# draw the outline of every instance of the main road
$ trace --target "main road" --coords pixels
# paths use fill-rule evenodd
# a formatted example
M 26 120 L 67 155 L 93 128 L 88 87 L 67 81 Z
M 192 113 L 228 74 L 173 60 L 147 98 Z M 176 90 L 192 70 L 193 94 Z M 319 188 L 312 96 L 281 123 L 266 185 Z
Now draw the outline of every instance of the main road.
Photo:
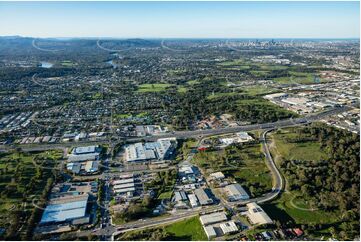
M 246 131 L 269 129 L 281 128 L 298 125 L 301 125 L 320 120 L 325 117 L 343 112 L 350 109 L 350 108 L 346 106 L 344 107 L 336 108 L 334 109 L 300 118 L 279 120 L 279 121 L 260 124 L 255 124 L 238 126 L 214 129 L 203 130 L 181 131 L 175 131 L 167 133 L 150 136 L 140 137 L 117 137 L 117 141 L 123 140 L 129 142 L 135 142 L 144 140 L 147 141 L 155 140 L 161 138 L 166 138 L 175 137 L 179 139 L 184 138 L 193 138 L 224 134 Z M 20 148 L 24 151 L 42 151 L 52 149 L 63 149 L 67 147 L 71 147 L 77 145 L 89 145 L 102 144 L 107 143 L 106 137 L 102 140 L 96 141 L 89 141 L 69 142 L 65 143 L 43 144 L 24 144 L 4 145 L 0 145 L 0 152 L 6 152 L 12 149 Z
M 267 141 L 267 133 L 274 129 L 307 124 L 316 121 L 320 120 L 324 117 L 346 111 L 348 107 L 343 107 L 316 114 L 301 118 L 282 120 L 275 122 L 260 124 L 248 125 L 224 128 L 208 130 L 184 131 L 179 131 L 147 137 L 136 138 L 126 137 L 121 137 L 128 141 L 149 140 L 161 138 L 173 137 L 182 138 L 197 137 L 197 138 L 210 136 L 244 131 L 259 130 L 264 130 L 261 136 L 261 141 L 267 164 L 273 176 L 273 187 L 271 192 L 267 193 L 262 196 L 239 202 L 225 202 L 226 207 L 234 207 L 251 202 L 263 203 L 271 200 L 277 197 L 282 190 L 283 186 L 283 179 L 270 153 Z M 122 225 L 115 226 L 109 222 L 109 214 L 104 214 L 107 219 L 107 222 L 102 219 L 101 223 L 106 226 L 90 231 L 80 231 L 78 235 L 85 235 L 92 233 L 107 239 L 111 236 L 114 240 L 114 236 L 127 231 L 170 223 L 178 220 L 197 215 L 202 212 L 222 209 L 223 206 L 217 205 L 213 205 L 201 210 L 197 209 L 192 209 L 165 217 L 150 219 L 144 219 Z M 50 148 L 54 149 L 55 146 L 64 148 L 70 145 L 60 146 L 64 144 L 57 144 L 53 145 L 39 145 L 39 147 Z M 192 158 L 191 154 L 184 162 L 189 162 Z M 108 204 L 109 200 L 108 196 L 105 200 L 107 206 Z M 109 190 L 105 193 L 108 194 Z M 108 206 L 104 209 L 107 210 Z

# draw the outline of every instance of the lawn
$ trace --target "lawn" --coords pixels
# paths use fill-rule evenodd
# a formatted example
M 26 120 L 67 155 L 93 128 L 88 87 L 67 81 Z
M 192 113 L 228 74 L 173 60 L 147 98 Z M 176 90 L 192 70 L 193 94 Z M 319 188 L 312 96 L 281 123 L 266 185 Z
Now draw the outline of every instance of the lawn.
M 261 151 L 261 144 L 243 144 L 241 148 L 237 147 L 226 147 L 227 151 L 223 150 L 217 151 L 208 151 L 197 153 L 193 160 L 202 167 L 207 174 L 218 171 L 222 171 L 227 177 L 232 177 L 249 191 L 252 196 L 259 196 L 271 190 L 272 186 L 272 176 L 265 162 L 263 153 Z
M 183 93 L 187 92 L 188 89 L 186 87 L 182 86 L 178 86 L 177 89 L 177 90 L 179 93 Z
M 175 240 L 179 240 L 198 241 L 204 241 L 208 240 L 201 224 L 198 216 L 196 216 L 191 218 L 176 222 L 172 224 L 165 226 L 165 230 L 175 235 Z
M 288 66 L 278 65 L 270 65 L 260 64 L 258 65 L 261 70 L 269 71 L 278 70 L 285 70 L 289 68 Z
M 330 224 L 335 223 L 340 220 L 338 213 L 333 211 L 328 212 L 320 210 L 313 211 L 309 211 L 303 210 L 296 208 L 292 205 L 290 201 L 292 200 L 295 195 L 294 193 L 283 193 L 280 198 L 269 204 L 264 205 L 263 207 L 268 214 L 269 214 L 272 219 L 278 220 L 282 222 L 293 221 L 298 224 Z
M 164 91 L 168 88 L 174 86 L 173 84 L 157 83 L 153 84 L 143 84 L 138 86 L 138 91 L 136 92 L 160 92 Z
M 309 84 L 314 82 L 314 78 L 312 73 L 308 73 L 300 72 L 289 71 L 289 76 L 288 76 L 273 78 L 273 80 L 281 84 L 289 84 L 293 83 L 304 84 Z
M 256 86 L 252 86 L 244 88 L 243 91 L 244 91 L 248 94 L 252 96 L 259 95 L 263 95 L 277 91 L 276 89 L 270 88 L 263 86 L 259 86 L 260 85 Z
M 228 96 L 234 96 L 239 94 L 241 93 L 235 92 L 229 92 L 227 93 L 217 93 L 211 94 L 208 96 L 207 97 L 208 101 L 209 100 L 215 99 Z
M 169 192 L 164 192 L 159 195 L 158 198 L 159 199 L 171 199 L 172 197 L 173 191 L 167 191 Z
M 191 85 L 195 85 L 200 83 L 200 81 L 198 80 L 191 80 L 186 82 L 188 83 L 186 84 Z
M 68 67 L 72 67 L 76 64 L 70 61 L 66 60 L 64 61 L 62 61 L 61 64 L 63 66 Z
M 0 179 L 0 190 L 1 194 L 0 211 L 0 227 L 7 228 L 9 227 L 11 223 L 9 219 L 12 215 L 12 211 L 24 211 L 24 218 L 21 219 L 26 223 L 34 207 L 31 200 L 35 197 L 40 197 L 43 192 L 49 178 L 53 178 L 52 169 L 58 164 L 58 160 L 62 158 L 62 151 L 53 150 L 41 152 L 25 153 L 14 151 L 13 153 L 1 154 L 0 157 L 0 170 L 1 174 Z M 23 233 L 27 226 L 18 229 L 18 234 Z
M 188 218 L 169 224 L 161 226 L 144 229 L 136 230 L 127 232 L 122 235 L 116 240 L 128 240 L 126 241 L 135 240 L 152 240 L 154 234 L 161 234 L 165 232 L 168 232 L 170 236 L 165 240 L 180 241 L 204 241 L 208 240 L 207 237 L 199 220 L 199 216 L 193 216 L 195 217 Z
M 273 132 L 272 137 L 275 143 L 276 149 L 271 149 L 275 157 L 280 156 L 284 159 L 289 160 L 307 160 L 309 161 L 314 160 L 318 161 L 319 160 L 324 160 L 328 158 L 326 152 L 322 151 L 321 146 L 319 142 L 315 141 L 289 142 L 297 137 L 297 133 L 291 132 L 292 129 L 284 129 L 279 132 Z

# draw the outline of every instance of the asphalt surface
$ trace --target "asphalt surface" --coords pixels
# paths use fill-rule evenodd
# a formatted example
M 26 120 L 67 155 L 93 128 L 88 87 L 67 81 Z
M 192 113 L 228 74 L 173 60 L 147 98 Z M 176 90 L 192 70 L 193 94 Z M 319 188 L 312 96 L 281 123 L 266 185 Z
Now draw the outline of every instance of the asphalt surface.
M 268 167 L 270 168 L 274 182 L 272 191 L 259 197 L 239 202 L 221 202 L 228 207 L 233 207 L 251 202 L 263 203 L 271 200 L 277 197 L 282 190 L 283 186 L 283 179 L 274 162 L 270 153 L 267 143 L 267 133 L 274 129 L 307 124 L 321 119 L 327 116 L 332 115 L 346 111 L 348 107 L 342 107 L 301 118 L 282 120 L 275 122 L 240 126 L 206 130 L 184 131 L 179 131 L 147 137 L 119 137 L 119 139 L 127 140 L 128 142 L 144 140 L 152 140 L 171 137 L 182 138 L 188 138 L 192 137 L 201 138 L 199 145 L 204 137 L 223 134 L 245 131 L 260 130 L 264 130 L 261 137 L 262 144 Z M 116 226 L 111 223 L 111 216 L 109 212 L 109 207 L 110 193 L 107 179 L 111 177 L 108 173 L 104 175 L 105 181 L 105 196 L 102 211 L 102 217 L 100 222 L 101 226 L 91 231 L 81 231 L 76 234 L 81 235 L 87 235 L 91 233 L 100 236 L 102 240 L 113 240 L 115 235 L 130 230 L 155 226 L 172 222 L 199 214 L 200 212 L 221 209 L 224 206 L 218 205 L 209 206 L 205 208 L 191 209 L 161 218 L 153 218 L 140 220 L 122 225 Z M 20 145 L 0 145 L 0 152 L 5 152 L 15 148 L 20 147 L 25 151 L 39 151 L 53 149 L 64 149 L 75 145 L 86 144 L 102 144 L 107 142 L 104 140 L 98 141 L 75 142 L 56 144 L 42 144 Z M 194 157 L 191 153 L 184 162 L 188 163 Z M 106 163 L 107 169 L 109 160 Z
M 128 142 L 135 142 L 144 140 L 148 141 L 155 140 L 161 138 L 166 138 L 175 137 L 179 139 L 184 138 L 193 138 L 210 136 L 215 135 L 239 132 L 244 131 L 249 131 L 261 129 L 273 129 L 306 124 L 315 121 L 320 120 L 325 117 L 331 115 L 343 112 L 351 108 L 346 106 L 344 107 L 336 108 L 334 109 L 300 118 L 280 120 L 281 121 L 260 124 L 256 124 L 239 126 L 204 130 L 182 131 L 178 131 L 155 135 L 151 136 L 141 137 L 117 137 L 118 140 L 125 140 Z M 62 149 L 67 147 L 71 147 L 75 145 L 87 145 L 102 144 L 107 143 L 106 139 L 98 141 L 83 141 L 63 143 L 45 144 L 40 143 L 38 144 L 28 144 L 0 145 L 0 152 L 5 152 L 18 147 L 25 151 L 42 151 L 52 149 Z

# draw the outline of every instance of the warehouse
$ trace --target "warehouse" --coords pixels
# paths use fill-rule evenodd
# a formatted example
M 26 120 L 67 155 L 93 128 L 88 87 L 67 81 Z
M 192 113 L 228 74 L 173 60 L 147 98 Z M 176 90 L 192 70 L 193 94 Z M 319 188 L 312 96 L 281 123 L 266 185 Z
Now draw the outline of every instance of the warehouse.
M 99 161 L 87 161 L 85 162 L 71 162 L 66 165 L 68 171 L 70 171 L 75 174 L 90 174 L 94 173 L 98 171 L 99 163 Z
M 221 222 L 220 227 L 223 233 L 224 234 L 233 233 L 238 231 L 238 228 L 234 221 L 228 221 L 224 223 L 222 223 Z
M 274 222 L 271 219 L 264 211 L 259 205 L 254 202 L 247 204 L 248 212 L 247 210 L 247 215 L 252 224 L 260 225 L 265 224 L 270 224 Z
M 208 239 L 209 240 L 213 238 L 217 237 L 217 234 L 213 226 L 205 226 L 203 227 L 205 232 Z
M 115 180 L 111 183 L 114 185 L 124 184 L 129 183 L 133 183 L 135 182 L 134 178 L 129 178 L 127 179 Z
M 114 185 L 114 190 L 125 189 L 125 188 L 129 188 L 133 187 L 134 189 L 135 185 L 134 183 L 125 183 L 127 184 L 122 184 Z
M 203 206 L 204 205 L 208 205 L 213 203 L 213 202 L 212 198 L 209 197 L 207 193 L 206 193 L 204 189 L 200 188 L 199 188 L 194 191 L 196 196 L 197 196 L 198 199 L 200 204 Z
M 100 148 L 97 146 L 87 146 L 83 147 L 78 147 L 74 148 L 72 154 L 71 154 L 68 156 L 68 160 L 71 162 L 92 161 L 100 159 L 99 158 L 100 152 Z
M 67 222 L 76 223 L 76 220 L 81 219 L 82 221 L 89 222 L 89 218 L 86 214 L 86 209 L 89 196 L 88 195 L 84 196 L 80 196 L 74 197 L 69 201 L 63 199 L 53 203 L 51 203 L 46 207 L 44 211 L 41 219 L 40 224 L 47 224 Z
M 234 201 L 245 200 L 249 199 L 249 196 L 240 184 L 236 183 L 237 184 L 232 184 L 225 187 L 224 189 L 227 196 L 228 201 Z
M 96 153 L 100 154 L 98 146 L 86 146 L 84 147 L 78 147 L 74 148 L 73 153 L 73 154 L 78 155 L 83 154 Z
M 85 168 L 84 169 L 86 173 L 94 173 L 98 171 L 99 162 L 97 161 L 87 161 L 85 165 Z
M 200 216 L 201 225 L 206 226 L 217 223 L 225 221 L 227 221 L 227 218 L 225 213 L 223 212 L 216 212 L 218 213 L 213 213 Z
M 169 158 L 172 154 L 174 149 L 174 146 L 172 141 L 175 141 L 172 139 L 160 139 L 156 142 L 138 143 L 127 145 L 125 148 L 125 160 L 129 162 L 143 161 L 156 159 L 161 160 Z
M 174 196 L 173 198 L 175 202 L 184 201 L 188 200 L 186 193 L 183 191 L 176 191 L 175 193 L 174 191 Z
M 221 172 L 214 172 L 216 173 L 212 173 L 209 175 L 212 180 L 223 180 L 225 177 L 223 173 Z
M 133 193 L 135 192 L 135 188 L 133 187 L 128 187 L 130 188 L 115 189 L 114 190 L 115 193 L 119 195 L 125 194 L 128 193 Z
M 199 205 L 198 200 L 196 196 L 194 194 L 190 194 L 189 193 L 188 198 L 190 202 L 190 204 L 192 208 L 200 206 Z

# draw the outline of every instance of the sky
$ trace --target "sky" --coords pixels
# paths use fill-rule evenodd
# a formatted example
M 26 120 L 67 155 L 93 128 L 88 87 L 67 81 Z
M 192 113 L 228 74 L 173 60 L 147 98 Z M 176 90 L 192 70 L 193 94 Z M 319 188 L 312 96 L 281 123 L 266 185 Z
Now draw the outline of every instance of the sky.
M 130 38 L 359 38 L 360 32 L 360 9 L 359 2 L 353 2 L 0 2 L 0 36 L 18 35 L 32 37 L 107 37 Z

